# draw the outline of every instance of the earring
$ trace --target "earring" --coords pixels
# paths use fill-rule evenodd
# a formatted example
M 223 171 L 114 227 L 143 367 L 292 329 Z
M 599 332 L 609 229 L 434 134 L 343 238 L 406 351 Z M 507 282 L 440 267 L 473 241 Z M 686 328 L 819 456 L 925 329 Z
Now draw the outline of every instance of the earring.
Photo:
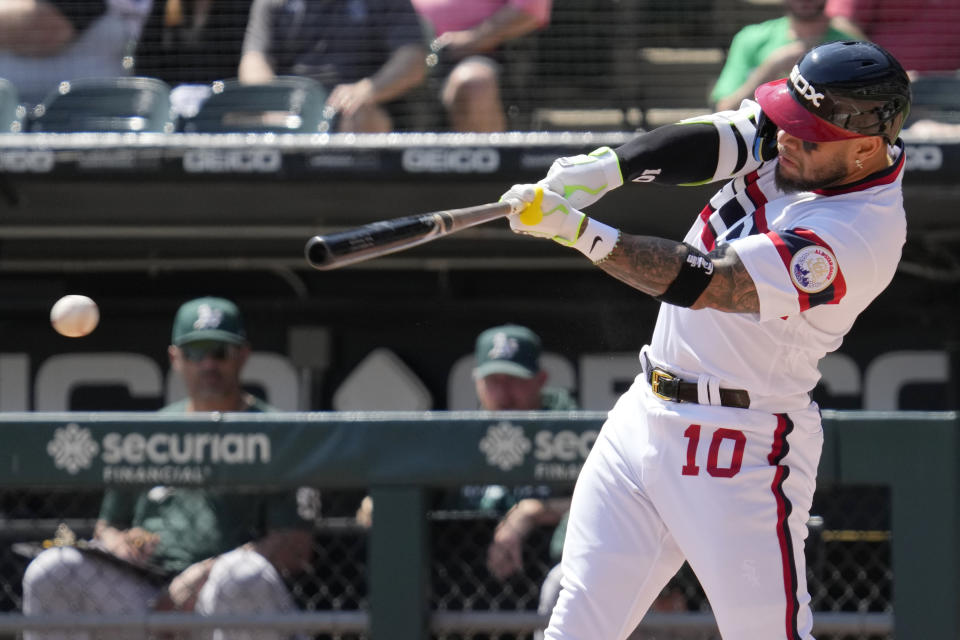
M 856 167 L 857 165 L 858 169 L 862 169 L 861 170 L 863 169 L 863 165 L 861 159 L 857 158 L 855 160 Z

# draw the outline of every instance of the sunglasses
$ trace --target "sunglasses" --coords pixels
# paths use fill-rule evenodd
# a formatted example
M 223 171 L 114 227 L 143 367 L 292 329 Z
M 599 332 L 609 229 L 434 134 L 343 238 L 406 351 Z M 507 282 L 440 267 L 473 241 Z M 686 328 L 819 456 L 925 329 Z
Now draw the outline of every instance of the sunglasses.
M 223 361 L 233 356 L 236 351 L 236 347 L 230 344 L 219 342 L 212 342 L 208 343 L 194 343 L 182 345 L 180 349 L 185 359 L 192 362 L 201 362 L 207 358 L 211 358 L 218 361 Z

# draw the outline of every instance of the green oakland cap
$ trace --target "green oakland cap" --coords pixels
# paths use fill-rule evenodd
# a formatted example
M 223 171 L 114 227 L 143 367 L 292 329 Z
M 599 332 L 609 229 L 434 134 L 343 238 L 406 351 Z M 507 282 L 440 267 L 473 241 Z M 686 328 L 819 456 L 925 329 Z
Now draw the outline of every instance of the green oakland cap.
M 192 342 L 209 340 L 240 344 L 246 343 L 247 339 L 239 309 L 234 303 L 224 298 L 212 297 L 203 297 L 185 302 L 177 311 L 172 330 L 172 345 L 179 346 Z
M 487 329 L 477 337 L 475 352 L 476 366 L 474 372 L 475 377 L 482 378 L 492 374 L 506 374 L 523 378 L 531 378 L 540 371 L 539 361 L 541 349 L 541 339 L 527 327 L 508 324 Z

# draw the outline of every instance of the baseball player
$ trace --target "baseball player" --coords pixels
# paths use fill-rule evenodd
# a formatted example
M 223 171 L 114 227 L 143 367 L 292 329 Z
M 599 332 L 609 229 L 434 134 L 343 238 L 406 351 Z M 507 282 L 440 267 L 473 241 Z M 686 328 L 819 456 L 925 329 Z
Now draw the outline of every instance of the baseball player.
M 562 591 L 545 634 L 550 640 L 618 640 L 628 636 L 682 562 L 688 560 L 706 592 L 724 640 L 810 639 L 812 624 L 805 574 L 804 542 L 823 437 L 819 411 L 808 395 L 819 379 L 818 360 L 838 347 L 860 312 L 891 282 L 898 264 L 906 230 L 901 187 L 905 148 L 898 135 L 910 108 L 910 84 L 900 64 L 884 49 L 864 41 L 820 45 L 804 54 L 787 78 L 761 85 L 739 109 L 687 120 L 639 135 L 620 147 L 556 160 L 540 184 L 515 186 L 505 195 L 538 205 L 542 216 L 534 225 L 510 217 L 515 232 L 548 238 L 581 251 L 602 270 L 662 302 L 652 341 L 640 351 L 641 373 L 611 411 L 577 481 L 562 560 Z M 625 233 L 584 215 L 580 210 L 626 181 L 683 184 L 728 180 L 695 219 L 683 242 Z M 639 209 L 639 216 L 672 215 Z

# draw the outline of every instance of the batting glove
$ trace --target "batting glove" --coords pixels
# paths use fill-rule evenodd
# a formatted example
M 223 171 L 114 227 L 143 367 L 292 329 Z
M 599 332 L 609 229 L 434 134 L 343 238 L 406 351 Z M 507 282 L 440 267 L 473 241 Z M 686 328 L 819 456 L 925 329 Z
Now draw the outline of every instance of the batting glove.
M 579 155 L 559 158 L 553 162 L 545 178 L 539 182 L 557 194 L 562 194 L 571 205 L 578 208 L 584 208 L 595 202 L 608 192 L 622 185 L 623 181 L 618 158 L 615 152 L 609 147 L 601 147 L 587 155 Z
M 510 200 L 518 200 L 528 204 L 521 212 L 509 216 L 510 228 L 517 233 L 551 239 L 569 246 L 577 240 L 581 226 L 586 218 L 585 214 L 571 206 L 564 198 L 538 184 L 521 184 L 514 186 L 501 197 L 501 201 Z
M 588 217 L 560 196 L 544 188 L 542 184 L 515 185 L 500 199 L 528 203 L 522 211 L 510 215 L 509 219 L 512 230 L 517 233 L 552 239 L 561 244 L 578 250 L 596 264 L 604 262 L 620 242 L 621 234 L 619 230 Z

